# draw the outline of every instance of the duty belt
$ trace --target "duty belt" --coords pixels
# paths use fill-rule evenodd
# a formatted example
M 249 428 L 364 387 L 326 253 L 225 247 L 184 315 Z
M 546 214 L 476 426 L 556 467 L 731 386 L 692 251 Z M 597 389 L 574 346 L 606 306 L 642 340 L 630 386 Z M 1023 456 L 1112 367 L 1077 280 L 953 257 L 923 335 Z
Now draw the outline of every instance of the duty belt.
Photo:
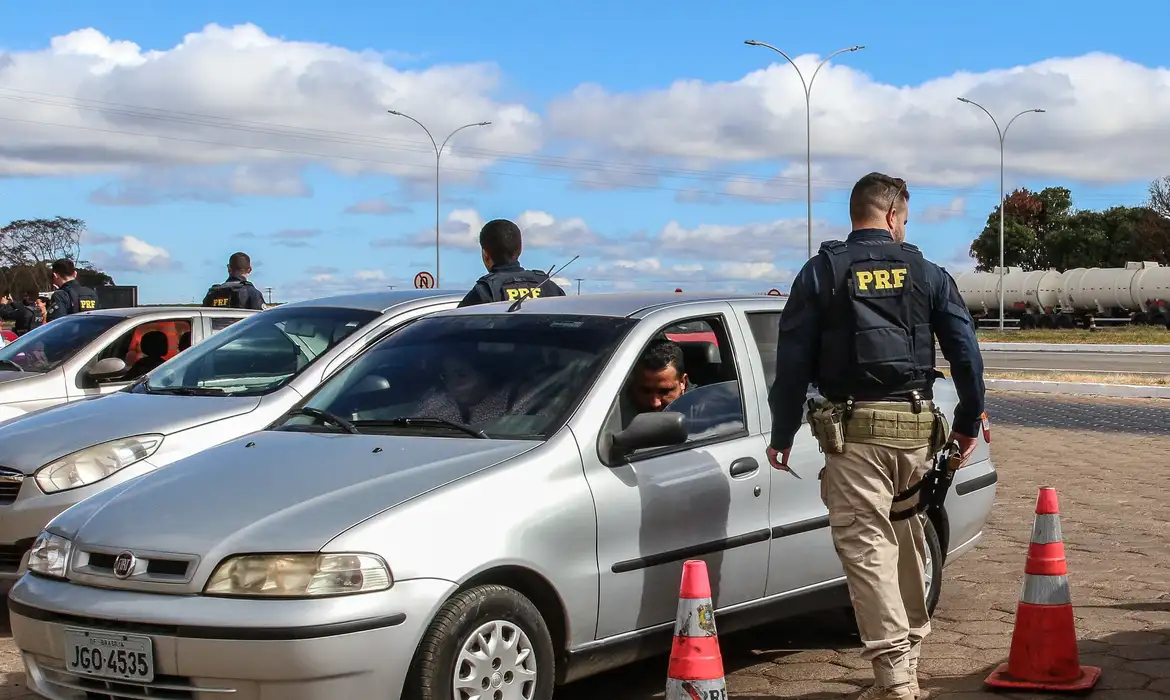
M 917 483 L 893 498 L 895 503 L 907 500 L 917 493 L 919 498 L 915 506 L 902 510 L 891 510 L 890 521 L 904 520 L 929 510 L 941 510 L 953 481 L 955 472 L 959 469 L 962 463 L 962 453 L 957 442 L 949 442 L 937 457 L 932 466 Z

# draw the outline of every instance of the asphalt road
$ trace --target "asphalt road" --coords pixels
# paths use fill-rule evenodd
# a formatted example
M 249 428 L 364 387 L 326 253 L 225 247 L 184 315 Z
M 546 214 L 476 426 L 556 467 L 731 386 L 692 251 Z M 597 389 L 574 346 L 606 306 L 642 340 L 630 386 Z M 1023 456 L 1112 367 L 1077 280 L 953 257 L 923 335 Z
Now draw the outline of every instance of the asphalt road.
M 1170 375 L 1170 354 L 1075 352 L 1021 352 L 988 350 L 984 349 L 982 353 L 987 371 L 1038 371 L 1051 370 L 1071 372 L 1081 371 L 1092 372 L 1111 372 L 1129 374 L 1147 374 Z M 936 358 L 941 369 L 948 365 L 939 351 Z
M 1070 696 L 1044 693 L 988 693 L 982 680 L 1008 656 L 1038 487 L 1057 487 L 1081 663 L 1103 668 L 1103 676 L 1088 700 L 1170 700 L 1170 515 L 1164 505 L 1170 500 L 1170 480 L 1165 479 L 1165 456 L 1170 450 L 1170 407 L 1163 401 L 1036 396 L 991 392 L 988 396 L 993 456 L 1000 472 L 996 504 L 981 545 L 946 568 L 940 604 L 924 647 L 920 676 L 928 700 L 1055 700 Z M 856 636 L 829 617 L 793 621 L 719 638 L 730 696 L 736 700 L 824 700 L 855 697 L 871 676 Z M 665 656 L 557 689 L 555 700 L 592 700 L 599 697 L 626 700 L 661 700 L 665 681 Z M 30 700 L 19 656 L 0 621 L 0 700 Z

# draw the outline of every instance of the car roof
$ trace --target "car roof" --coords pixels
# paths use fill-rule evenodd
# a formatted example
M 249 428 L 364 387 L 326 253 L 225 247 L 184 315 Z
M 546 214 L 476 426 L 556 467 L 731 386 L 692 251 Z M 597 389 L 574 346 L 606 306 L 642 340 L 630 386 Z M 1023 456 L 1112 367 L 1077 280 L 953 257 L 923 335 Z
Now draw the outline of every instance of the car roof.
M 299 307 L 338 307 L 362 309 L 374 311 L 381 313 L 391 308 L 412 302 L 459 300 L 465 296 L 466 292 L 456 292 L 448 290 L 424 289 L 410 289 L 397 291 L 390 290 L 329 296 L 282 304 L 276 308 Z
M 189 313 L 193 311 L 227 311 L 253 313 L 252 311 L 240 309 L 214 309 L 208 308 L 204 309 L 193 305 L 160 305 L 158 306 L 141 306 L 118 308 L 103 309 L 81 312 L 72 315 L 95 316 L 115 316 L 121 318 L 132 318 L 155 314 Z
M 539 297 L 525 300 L 516 313 L 581 315 L 619 317 L 633 317 L 643 315 L 657 309 L 678 305 L 695 303 L 745 300 L 758 301 L 767 295 L 729 292 L 691 293 L 645 291 L 622 293 L 605 293 L 558 297 Z M 512 302 L 495 302 L 449 311 L 443 314 L 507 314 Z M 785 298 L 772 296 L 767 298 L 776 299 L 781 305 Z

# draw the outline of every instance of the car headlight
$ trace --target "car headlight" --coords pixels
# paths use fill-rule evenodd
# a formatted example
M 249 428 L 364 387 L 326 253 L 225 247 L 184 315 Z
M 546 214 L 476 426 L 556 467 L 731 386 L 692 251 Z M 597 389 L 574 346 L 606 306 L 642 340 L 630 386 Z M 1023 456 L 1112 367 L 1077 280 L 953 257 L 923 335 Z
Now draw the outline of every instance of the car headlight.
M 360 553 L 307 553 L 303 554 L 262 554 L 234 556 L 220 563 L 205 586 L 204 593 L 210 595 L 252 597 L 313 597 L 362 593 L 386 590 L 393 585 L 392 574 L 384 561 L 376 555 Z
M 87 486 L 106 478 L 124 468 L 145 459 L 154 454 L 162 443 L 164 435 L 159 434 L 148 434 L 118 439 L 83 449 L 41 467 L 35 474 L 36 483 L 46 494 Z
M 50 577 L 64 579 L 66 575 L 72 544 L 69 539 L 43 530 L 33 544 L 30 551 L 28 562 L 28 570 L 37 574 Z

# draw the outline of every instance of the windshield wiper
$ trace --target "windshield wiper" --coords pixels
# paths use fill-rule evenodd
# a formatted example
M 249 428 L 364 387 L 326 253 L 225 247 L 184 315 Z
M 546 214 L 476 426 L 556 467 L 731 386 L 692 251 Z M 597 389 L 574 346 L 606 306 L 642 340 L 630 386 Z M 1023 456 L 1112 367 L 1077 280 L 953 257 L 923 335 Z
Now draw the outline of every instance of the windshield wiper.
M 306 415 L 317 419 L 325 423 L 334 425 L 341 428 L 351 434 L 360 434 L 360 432 L 354 424 L 341 417 L 326 410 L 306 406 L 299 408 L 290 410 L 286 415 L 290 416 L 301 415 Z
M 368 420 L 354 421 L 353 425 L 361 427 L 396 427 L 401 426 L 405 427 L 418 426 L 442 426 L 451 428 L 480 439 L 490 439 L 488 435 L 483 431 L 462 423 L 441 418 L 420 416 L 418 417 L 401 417 L 392 419 Z
M 186 387 L 182 386 L 170 387 L 152 387 L 149 383 L 144 381 L 143 388 L 146 393 L 153 394 L 163 394 L 187 396 L 226 396 L 230 394 L 222 389 L 209 387 Z
M 22 366 L 15 362 L 11 360 L 6 359 L 2 359 L 0 362 L 0 366 L 6 367 L 10 367 L 15 368 L 15 371 L 21 372 L 25 372 L 25 370 Z

